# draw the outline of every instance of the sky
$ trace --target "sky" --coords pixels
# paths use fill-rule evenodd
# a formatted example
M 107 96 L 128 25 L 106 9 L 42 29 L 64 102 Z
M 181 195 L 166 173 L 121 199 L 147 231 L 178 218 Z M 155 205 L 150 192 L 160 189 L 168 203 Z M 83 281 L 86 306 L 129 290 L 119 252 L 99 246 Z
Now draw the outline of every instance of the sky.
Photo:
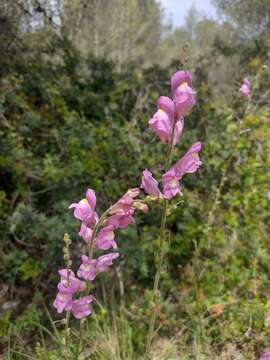
M 166 17 L 171 20 L 175 27 L 184 24 L 185 18 L 191 6 L 194 5 L 198 11 L 202 12 L 209 17 L 216 18 L 216 12 L 214 7 L 211 3 L 211 0 L 159 0 L 165 10 Z

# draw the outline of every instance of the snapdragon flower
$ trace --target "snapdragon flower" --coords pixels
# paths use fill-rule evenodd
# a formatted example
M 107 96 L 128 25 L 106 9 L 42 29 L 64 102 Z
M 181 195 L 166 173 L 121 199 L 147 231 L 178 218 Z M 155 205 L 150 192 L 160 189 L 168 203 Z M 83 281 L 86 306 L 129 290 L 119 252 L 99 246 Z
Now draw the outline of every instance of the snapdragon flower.
M 198 153 L 201 151 L 202 145 L 200 142 L 195 142 L 183 157 L 177 161 L 173 167 L 175 171 L 175 173 L 179 181 L 186 173 L 193 173 L 197 171 L 198 169 L 202 164 L 202 162 L 200 161 Z
M 53 305 L 56 309 L 58 313 L 62 313 L 64 311 L 71 311 L 73 304 L 73 295 L 78 292 L 82 291 L 86 289 L 85 283 L 80 280 L 76 278 L 74 272 L 69 269 L 60 269 L 59 273 L 61 277 L 57 287 L 58 291 L 56 298 L 53 303 Z
M 141 186 L 147 194 L 153 195 L 157 197 L 161 197 L 162 195 L 159 189 L 157 180 L 153 178 L 152 173 L 147 169 L 146 168 L 143 172 Z
M 158 111 L 154 115 L 149 121 L 149 126 L 159 137 L 162 143 L 166 144 L 170 142 L 171 133 L 172 133 L 173 126 L 175 115 L 175 103 L 169 97 L 161 96 L 157 102 L 157 107 Z M 175 145 L 179 142 L 183 129 L 184 124 L 184 120 L 180 115 L 176 121 L 173 141 L 173 145 Z
M 87 244 L 91 243 L 92 239 L 93 231 L 90 227 L 87 226 L 83 223 L 81 223 L 81 226 L 79 234 L 84 240 Z
M 86 193 L 86 197 L 77 203 L 73 203 L 68 207 L 71 208 L 69 209 L 74 208 L 74 217 L 83 222 L 86 226 L 90 226 L 97 222 L 98 220 L 98 216 L 96 212 L 95 213 L 96 200 L 95 191 L 91 189 L 88 189 Z
M 182 195 L 178 178 L 177 177 L 174 168 L 172 168 L 172 169 L 168 171 L 162 176 L 163 190 L 163 194 L 164 198 L 169 200 L 178 194 Z
M 94 296 L 90 295 L 86 296 L 85 296 L 73 301 L 71 311 L 75 318 L 80 319 L 86 317 L 92 313 L 92 309 L 90 305 L 95 299 Z
M 113 225 L 109 225 L 101 229 L 96 239 L 96 246 L 98 249 L 107 250 L 111 248 L 117 248 L 117 245 L 115 241 L 114 242 L 115 236 L 113 229 L 114 231 L 114 227 Z
M 120 253 L 116 252 L 114 253 L 109 253 L 99 257 L 100 258 L 94 259 L 90 259 L 86 256 L 82 254 L 81 260 L 81 264 L 79 268 L 77 273 L 78 277 L 82 278 L 89 281 L 93 281 L 96 277 L 98 273 L 104 272 L 108 270 L 108 269 L 112 264 L 114 259 L 118 258 Z
M 172 76 L 171 81 L 171 87 L 172 97 L 175 103 L 176 111 L 177 116 L 180 117 L 186 115 L 196 103 L 195 95 L 196 93 L 192 88 L 192 76 L 190 72 L 186 71 L 178 71 Z

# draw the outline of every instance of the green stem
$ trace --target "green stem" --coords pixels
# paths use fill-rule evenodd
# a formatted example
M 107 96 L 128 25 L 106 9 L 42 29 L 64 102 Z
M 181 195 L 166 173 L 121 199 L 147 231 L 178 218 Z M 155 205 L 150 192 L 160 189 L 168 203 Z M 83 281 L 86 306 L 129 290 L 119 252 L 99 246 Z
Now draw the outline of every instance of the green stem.
M 69 330 L 69 323 L 70 315 L 70 311 L 67 311 L 66 314 L 65 331 L 65 342 L 64 347 L 65 345 L 64 352 L 64 356 L 67 360 L 68 358 L 68 346 Z
M 155 276 L 153 289 L 154 297 L 154 303 L 153 312 L 151 317 L 149 330 L 147 339 L 146 348 L 146 354 L 149 354 L 151 347 L 151 345 L 155 330 L 155 326 L 157 314 L 157 303 L 159 296 L 159 285 L 165 253 L 164 251 L 165 237 L 167 217 L 167 212 L 169 201 L 165 199 L 162 210 L 162 213 L 160 229 L 160 237 L 158 255 L 158 259 L 156 272 Z M 173 142 L 176 124 L 176 120 L 175 118 L 173 125 L 170 141 L 168 148 L 168 151 L 166 161 L 166 171 L 171 165 L 173 150 Z
M 81 349 L 82 339 L 82 335 L 83 323 L 81 319 L 80 321 L 79 332 L 79 336 L 76 352 L 75 359 L 78 359 L 79 357 L 79 356 Z

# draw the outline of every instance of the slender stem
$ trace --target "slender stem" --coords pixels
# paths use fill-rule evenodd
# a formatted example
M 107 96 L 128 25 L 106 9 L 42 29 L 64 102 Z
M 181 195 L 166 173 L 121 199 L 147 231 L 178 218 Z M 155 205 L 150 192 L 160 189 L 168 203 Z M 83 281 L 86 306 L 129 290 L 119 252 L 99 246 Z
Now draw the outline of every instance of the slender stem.
M 154 333 L 157 314 L 157 310 L 156 306 L 159 295 L 159 285 L 163 262 L 165 253 L 164 250 L 165 238 L 167 215 L 167 211 L 169 202 L 166 198 L 163 205 L 160 229 L 160 237 L 159 244 L 158 259 L 153 289 L 154 297 L 154 305 L 153 312 L 151 317 L 149 330 L 147 339 L 146 348 L 146 354 L 149 354 Z M 173 150 L 173 142 L 176 124 L 176 119 L 175 117 L 172 129 L 170 141 L 168 148 L 167 156 L 166 161 L 166 169 L 168 169 L 171 165 Z
M 67 311 L 66 313 L 65 330 L 65 339 L 64 337 L 65 342 L 64 347 L 65 345 L 64 352 L 64 356 L 65 356 L 67 360 L 68 358 L 68 346 L 69 330 L 69 323 L 70 315 L 70 311 Z
M 76 351 L 76 355 L 75 359 L 78 359 L 81 349 L 82 337 L 83 322 L 84 321 L 80 320 L 79 331 L 79 337 Z

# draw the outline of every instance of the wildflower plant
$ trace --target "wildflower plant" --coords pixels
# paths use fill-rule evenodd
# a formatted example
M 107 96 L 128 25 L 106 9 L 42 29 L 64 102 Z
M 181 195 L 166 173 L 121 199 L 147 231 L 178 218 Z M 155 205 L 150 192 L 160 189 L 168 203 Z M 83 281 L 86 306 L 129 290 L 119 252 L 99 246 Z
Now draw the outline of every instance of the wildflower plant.
M 190 72 L 186 71 L 177 71 L 171 78 L 171 97 L 161 96 L 157 102 L 157 111 L 149 121 L 149 126 L 161 140 L 167 148 L 167 154 L 165 166 L 165 171 L 162 177 L 162 191 L 160 190 L 158 182 L 152 175 L 152 174 L 147 168 L 143 173 L 141 186 L 147 194 L 162 200 L 163 205 L 162 210 L 156 272 L 154 281 L 153 292 L 153 308 L 147 340 L 146 347 L 146 353 L 149 354 L 155 330 L 157 311 L 157 304 L 159 296 L 159 284 L 165 253 L 166 229 L 166 224 L 169 211 L 169 204 L 171 199 L 182 196 L 181 186 L 181 182 L 185 174 L 196 172 L 202 163 L 199 158 L 199 153 L 202 147 L 200 142 L 194 143 L 183 157 L 182 157 L 172 165 L 173 152 L 176 146 L 180 141 L 184 126 L 184 117 L 189 113 L 196 102 L 196 93 L 192 86 L 192 76 Z
M 116 229 L 124 229 L 135 222 L 134 217 L 136 210 L 147 212 L 149 203 L 156 201 L 162 205 L 162 209 L 157 266 L 153 289 L 153 309 L 145 352 L 149 353 L 155 331 L 156 319 L 156 307 L 158 299 L 160 278 L 165 254 L 164 249 L 167 217 L 171 199 L 182 196 L 182 187 L 181 182 L 185 174 L 196 172 L 202 163 L 199 158 L 199 153 L 202 147 L 200 142 L 194 143 L 183 157 L 178 160 L 172 165 L 173 152 L 176 146 L 180 141 L 184 126 L 184 118 L 196 103 L 196 94 L 192 87 L 192 74 L 187 71 L 178 71 L 171 77 L 171 97 L 161 96 L 157 102 L 157 111 L 149 121 L 149 128 L 156 134 L 167 149 L 167 157 L 162 178 L 162 190 L 160 190 L 159 183 L 147 168 L 143 172 L 140 187 L 130 189 L 114 204 L 100 216 L 96 213 L 96 195 L 94 189 L 88 189 L 83 199 L 76 203 L 72 203 L 69 208 L 74 210 L 74 217 L 81 222 L 79 234 L 85 242 L 87 251 L 81 255 L 81 262 L 75 274 L 71 268 L 72 262 L 70 257 L 69 248 L 71 241 L 67 234 L 64 239 L 66 244 L 64 251 L 64 258 L 67 265 L 65 269 L 59 270 L 60 280 L 57 287 L 58 291 L 53 305 L 59 313 L 66 312 L 66 327 L 68 327 L 70 313 L 77 319 L 83 319 L 92 313 L 91 304 L 96 301 L 96 297 L 91 293 L 92 285 L 99 273 L 107 271 L 112 264 L 119 258 L 120 254 L 115 234 Z M 142 191 L 147 195 L 143 199 L 139 198 Z M 98 257 L 93 256 L 98 252 Z

